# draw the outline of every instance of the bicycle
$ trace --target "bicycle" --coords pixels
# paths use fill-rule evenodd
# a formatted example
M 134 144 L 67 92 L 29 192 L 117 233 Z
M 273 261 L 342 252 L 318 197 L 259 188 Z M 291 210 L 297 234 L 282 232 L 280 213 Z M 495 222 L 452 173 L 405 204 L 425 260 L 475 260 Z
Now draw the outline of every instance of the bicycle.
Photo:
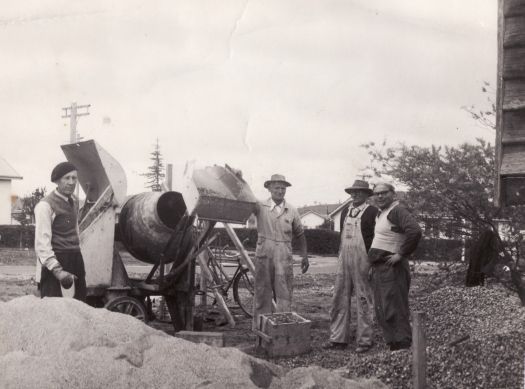
M 212 281 L 208 280 L 206 291 L 199 292 L 202 296 L 205 292 L 208 296 L 216 290 L 224 297 L 228 299 L 229 290 L 232 289 L 233 295 L 233 299 L 246 316 L 250 318 L 253 316 L 254 279 L 248 268 L 242 263 L 240 253 L 229 250 L 227 245 L 222 247 L 207 248 L 207 259 L 206 263 L 211 275 Z M 236 267 L 232 274 L 225 269 L 229 267 Z M 217 304 L 215 296 L 213 296 L 213 305 Z

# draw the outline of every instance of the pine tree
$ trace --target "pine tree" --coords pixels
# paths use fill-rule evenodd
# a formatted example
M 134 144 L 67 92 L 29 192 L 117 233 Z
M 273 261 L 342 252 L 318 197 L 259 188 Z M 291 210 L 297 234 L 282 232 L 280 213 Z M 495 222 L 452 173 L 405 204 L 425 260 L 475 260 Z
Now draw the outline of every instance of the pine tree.
M 160 151 L 160 147 L 158 137 L 154 146 L 154 150 L 150 153 L 151 157 L 152 165 L 148 167 L 148 172 L 140 174 L 148 179 L 145 185 L 146 188 L 151 188 L 152 191 L 162 191 L 162 186 L 161 184 L 165 176 L 163 159 Z

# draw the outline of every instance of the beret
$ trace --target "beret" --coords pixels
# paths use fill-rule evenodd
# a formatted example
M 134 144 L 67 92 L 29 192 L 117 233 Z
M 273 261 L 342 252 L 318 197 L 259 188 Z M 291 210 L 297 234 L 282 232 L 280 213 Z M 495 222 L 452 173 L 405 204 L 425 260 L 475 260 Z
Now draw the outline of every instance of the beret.
M 62 162 L 55 166 L 56 167 L 52 170 L 51 177 L 51 181 L 54 182 L 58 181 L 61 178 L 68 173 L 72 171 L 77 170 L 75 166 L 72 163 L 68 162 Z

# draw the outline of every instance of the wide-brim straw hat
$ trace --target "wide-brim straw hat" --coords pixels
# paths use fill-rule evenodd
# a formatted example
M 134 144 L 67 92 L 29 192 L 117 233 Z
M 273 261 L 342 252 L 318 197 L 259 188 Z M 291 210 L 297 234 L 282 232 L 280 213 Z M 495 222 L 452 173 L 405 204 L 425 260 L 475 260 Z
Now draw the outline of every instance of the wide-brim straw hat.
M 368 182 L 367 182 L 363 180 L 355 180 L 352 186 L 345 188 L 345 192 L 349 193 L 350 195 L 353 191 L 362 190 L 360 191 L 365 191 L 370 197 L 373 193 L 373 191 L 369 186 Z
M 265 181 L 264 186 L 266 188 L 273 182 L 280 182 L 284 184 L 287 188 L 288 187 L 292 185 L 287 181 L 286 180 L 284 175 L 278 174 L 273 174 L 270 179 L 270 180 Z

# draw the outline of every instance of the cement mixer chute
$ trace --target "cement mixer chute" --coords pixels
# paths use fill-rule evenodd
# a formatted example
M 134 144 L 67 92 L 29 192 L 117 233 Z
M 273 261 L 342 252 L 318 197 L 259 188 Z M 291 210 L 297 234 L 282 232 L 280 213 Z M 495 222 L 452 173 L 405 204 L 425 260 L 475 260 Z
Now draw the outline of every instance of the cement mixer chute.
M 105 191 L 110 186 L 117 205 L 123 203 L 126 197 L 127 185 L 126 175 L 121 165 L 105 150 L 94 140 L 89 140 L 72 144 L 62 145 L 61 147 L 67 159 L 77 167 L 78 173 L 79 183 L 86 195 L 86 201 L 91 203 L 96 202 Z

